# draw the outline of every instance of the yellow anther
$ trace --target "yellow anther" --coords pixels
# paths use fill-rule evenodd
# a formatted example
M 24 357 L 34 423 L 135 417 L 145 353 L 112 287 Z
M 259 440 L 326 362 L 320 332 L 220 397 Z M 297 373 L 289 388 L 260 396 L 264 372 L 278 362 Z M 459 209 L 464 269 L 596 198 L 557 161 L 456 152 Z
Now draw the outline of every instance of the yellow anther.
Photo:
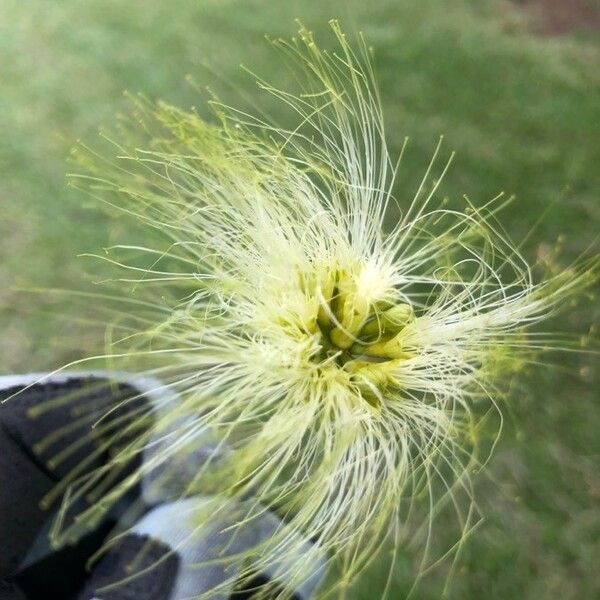
M 412 358 L 413 355 L 404 349 L 402 339 L 402 331 L 395 336 L 388 340 L 365 345 L 360 344 L 356 344 L 351 348 L 353 353 L 369 356 L 393 359 L 405 359 Z
M 346 349 L 353 345 L 354 337 L 349 335 L 343 330 L 337 327 L 331 331 L 330 336 L 331 342 L 337 347 L 341 349 Z
M 409 304 L 398 304 L 381 313 L 372 320 L 367 323 L 362 329 L 362 334 L 366 335 L 390 333 L 397 333 L 411 321 L 414 317 L 414 312 L 412 308 Z
M 356 288 L 356 282 L 352 279 L 346 276 L 338 281 L 338 296 L 335 302 L 335 308 L 334 313 L 340 324 L 339 326 L 334 328 L 330 336 L 333 343 L 343 349 L 349 348 L 355 340 L 357 335 L 368 316 L 369 310 L 369 302 L 360 294 Z
M 331 333 L 331 338 L 332 342 L 342 349 L 346 349 L 350 347 L 356 339 L 356 337 L 367 317 L 369 307 L 367 302 L 357 297 L 356 294 L 349 294 L 345 299 L 339 315 L 337 315 L 340 322 L 341 327 L 335 327 Z
M 318 323 L 321 328 L 328 328 L 331 324 L 331 304 L 335 289 L 337 280 L 337 273 L 334 271 L 330 271 L 325 280 L 320 283 L 320 303 L 317 318 Z
M 372 406 L 375 408 L 380 408 L 381 394 L 387 387 L 400 385 L 394 374 L 394 372 L 403 361 L 401 360 L 394 360 L 378 363 L 360 360 L 353 360 L 346 363 L 345 368 L 352 374 L 352 378 L 358 386 L 361 392 L 362 397 Z
M 393 374 L 394 369 L 398 367 L 401 361 L 388 361 L 378 363 L 357 359 L 347 362 L 345 367 L 354 377 L 358 383 L 364 382 L 379 388 L 385 387 L 389 385 L 399 385 Z

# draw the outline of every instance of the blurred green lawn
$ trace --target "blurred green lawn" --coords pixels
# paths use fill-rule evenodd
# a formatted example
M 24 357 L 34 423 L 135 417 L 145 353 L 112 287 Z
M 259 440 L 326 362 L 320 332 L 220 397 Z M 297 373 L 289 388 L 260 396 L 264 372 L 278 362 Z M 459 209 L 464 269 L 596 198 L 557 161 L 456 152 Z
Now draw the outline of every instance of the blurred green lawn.
M 209 84 L 232 102 L 239 91 L 255 94 L 254 83 L 238 68 L 241 61 L 276 82 L 285 76 L 278 58 L 262 37 L 294 34 L 297 16 L 326 43 L 327 19 L 337 17 L 348 31 L 362 29 L 374 49 L 392 150 L 397 151 L 407 134 L 412 140 L 402 168 L 396 194 L 408 199 L 441 133 L 458 156 L 443 186 L 443 194 L 458 200 L 463 193 L 481 204 L 503 189 L 519 198 L 501 220 L 516 240 L 525 235 L 548 206 L 553 205 L 524 249 L 531 261 L 545 254 L 561 234 L 567 236 L 560 260 L 566 264 L 593 243 L 600 228 L 600 109 L 599 44 L 589 34 L 559 38 L 534 38 L 515 6 L 496 0 L 373 0 L 369 1 L 183 0 L 128 2 L 113 0 L 1 0 L 0 17 L 0 373 L 53 367 L 81 354 L 86 334 L 81 329 L 79 346 L 66 348 L 63 339 L 73 345 L 73 330 L 69 323 L 37 309 L 44 297 L 27 297 L 14 288 L 21 286 L 82 287 L 83 269 L 91 266 L 75 255 L 104 247 L 123 233 L 123 224 L 109 220 L 89 200 L 65 187 L 66 155 L 77 137 L 93 142 L 98 125 L 112 123 L 114 114 L 125 107 L 124 89 L 187 106 L 202 104 L 198 91 L 184 81 L 188 73 L 202 86 Z M 448 597 L 458 599 L 590 599 L 600 596 L 597 562 L 600 552 L 600 477 L 596 462 L 598 454 L 597 364 L 584 356 L 569 356 L 553 367 L 526 374 L 506 406 L 507 426 L 487 474 L 477 479 L 478 502 L 486 519 L 460 555 Z M 557 324 L 563 331 L 582 332 L 599 315 L 593 301 L 573 307 Z M 351 598 L 370 600 L 385 574 L 385 560 L 380 560 L 351 593 Z M 410 555 L 406 551 L 395 573 L 391 598 L 403 598 L 410 583 Z M 415 598 L 441 598 L 444 568 L 425 577 Z M 443 522 L 435 534 L 434 546 L 450 539 Z M 268 107 L 284 124 L 289 117 L 276 105 Z

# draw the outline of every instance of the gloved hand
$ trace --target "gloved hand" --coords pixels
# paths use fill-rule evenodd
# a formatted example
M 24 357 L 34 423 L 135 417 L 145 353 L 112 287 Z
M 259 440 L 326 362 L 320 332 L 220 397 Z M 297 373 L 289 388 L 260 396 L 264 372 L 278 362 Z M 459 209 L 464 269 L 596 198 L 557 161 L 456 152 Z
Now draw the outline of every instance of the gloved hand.
M 172 502 L 157 492 L 156 481 L 143 481 L 134 486 L 92 529 L 69 544 L 56 549 L 50 546 L 50 532 L 56 520 L 61 498 L 61 493 L 46 508 L 40 502 L 51 500 L 52 490 L 70 474 L 84 475 L 107 463 L 114 444 L 124 445 L 132 435 L 123 424 L 136 418 L 142 428 L 151 422 L 161 388 L 160 382 L 98 373 L 42 377 L 38 375 L 0 377 L 0 464 L 0 599 L 57 600 L 178 600 L 213 591 L 211 598 L 221 600 L 251 598 L 253 589 L 267 581 L 272 581 L 272 595 L 307 600 L 312 596 L 323 574 L 324 560 L 315 565 L 314 574 L 294 590 L 281 565 L 260 571 L 251 582 L 244 578 L 243 588 L 235 585 L 235 564 L 224 567 L 214 560 L 226 551 L 233 555 L 271 536 L 281 524 L 280 519 L 269 511 L 234 535 L 230 526 L 236 521 L 236 506 L 228 507 L 228 515 L 219 517 L 210 528 L 194 533 L 194 515 L 215 498 L 199 495 Z M 153 455 L 150 448 L 133 456 L 117 475 L 123 479 Z M 121 533 L 99 560 L 90 560 L 115 532 Z M 73 509 L 73 516 L 94 499 L 81 498 Z M 308 552 L 312 546 L 308 540 L 299 540 L 298 547 Z M 102 427 L 92 427 L 102 416 Z M 60 515 L 63 520 L 72 516 Z

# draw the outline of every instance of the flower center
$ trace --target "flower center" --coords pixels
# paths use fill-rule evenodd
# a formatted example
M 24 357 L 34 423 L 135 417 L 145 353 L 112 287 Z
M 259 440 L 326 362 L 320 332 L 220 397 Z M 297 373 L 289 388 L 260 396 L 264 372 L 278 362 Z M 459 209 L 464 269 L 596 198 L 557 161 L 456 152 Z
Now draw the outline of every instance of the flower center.
M 369 301 L 352 278 L 338 274 L 333 284 L 326 285 L 319 288 L 320 307 L 317 318 L 317 324 L 320 335 L 321 351 L 314 357 L 318 362 L 328 364 L 334 363 L 349 374 L 351 380 L 358 388 L 363 396 L 370 404 L 378 406 L 382 391 L 389 386 L 400 386 L 392 373 L 401 362 L 411 358 L 411 354 L 404 349 L 402 332 L 407 325 L 414 321 L 415 317 L 413 309 L 409 304 L 386 301 Z
M 344 318 L 344 311 L 337 311 L 329 307 L 329 318 L 321 318 L 317 320 L 318 326 L 321 336 L 322 358 L 335 358 L 339 366 L 344 366 L 348 361 L 355 360 L 359 357 L 374 363 L 411 357 L 403 348 L 401 333 L 405 326 L 414 320 L 414 313 L 410 304 L 400 303 L 382 309 L 380 305 L 374 305 L 361 320 L 358 326 Z M 356 316 L 356 311 L 350 307 L 351 316 Z

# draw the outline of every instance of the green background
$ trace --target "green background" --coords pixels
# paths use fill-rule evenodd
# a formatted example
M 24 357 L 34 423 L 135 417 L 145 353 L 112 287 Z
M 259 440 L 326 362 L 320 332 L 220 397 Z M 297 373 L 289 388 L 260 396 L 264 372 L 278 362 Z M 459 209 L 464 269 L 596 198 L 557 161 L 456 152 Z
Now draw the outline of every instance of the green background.
M 96 267 L 76 255 L 100 249 L 126 234 L 126 226 L 105 216 L 91 200 L 66 187 L 67 153 L 77 138 L 93 142 L 99 125 L 112 123 L 116 112 L 125 109 L 124 89 L 187 107 L 204 103 L 203 95 L 185 80 L 188 73 L 201 88 L 209 84 L 231 103 L 240 93 L 255 97 L 257 87 L 239 67 L 241 61 L 276 83 L 285 76 L 279 58 L 262 36 L 292 36 L 297 16 L 328 45 L 327 19 L 338 18 L 347 31 L 363 30 L 374 51 L 392 151 L 397 151 L 407 134 L 411 139 L 397 187 L 397 197 L 409 199 L 441 133 L 446 137 L 445 149 L 458 152 L 441 194 L 457 200 L 464 194 L 479 205 L 503 190 L 518 197 L 501 219 L 515 240 L 523 237 L 543 213 L 545 218 L 523 247 L 532 263 L 552 253 L 559 235 L 565 235 L 558 261 L 566 265 L 593 244 L 600 228 L 599 169 L 600 100 L 599 45 L 591 32 L 578 31 L 558 37 L 535 35 L 525 12 L 507 1 L 370 0 L 318 1 L 253 0 L 237 1 L 146 0 L 137 2 L 109 0 L 1 0 L 0 13 L 0 374 L 54 367 L 81 355 L 99 331 L 71 318 L 69 295 L 56 304 L 48 301 L 52 293 L 26 294 L 19 287 L 82 288 L 94 284 Z M 600 597 L 600 582 L 594 575 L 600 553 L 600 491 L 596 360 L 585 355 L 548 358 L 555 364 L 524 373 L 504 407 L 506 427 L 488 471 L 476 479 L 477 499 L 485 519 L 459 555 L 448 598 L 584 599 Z M 585 299 L 549 326 L 580 335 L 598 318 L 597 301 Z M 370 600 L 385 576 L 385 560 L 379 560 L 351 593 L 351 598 Z M 405 548 L 393 577 L 392 598 L 403 598 L 411 582 L 411 549 Z M 441 598 L 447 563 L 424 577 L 415 598 Z M 433 544 L 443 549 L 455 531 L 442 520 L 436 527 Z M 274 104 L 268 107 L 283 124 L 290 116 Z

